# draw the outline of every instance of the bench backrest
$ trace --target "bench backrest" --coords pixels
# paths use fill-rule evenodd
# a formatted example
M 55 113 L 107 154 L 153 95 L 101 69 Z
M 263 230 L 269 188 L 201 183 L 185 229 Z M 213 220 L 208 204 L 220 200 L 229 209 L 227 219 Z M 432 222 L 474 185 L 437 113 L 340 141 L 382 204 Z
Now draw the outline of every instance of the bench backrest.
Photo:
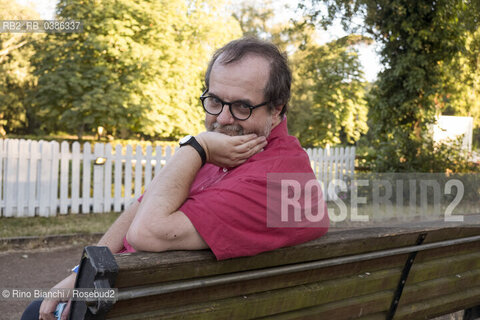
M 320 239 L 293 247 L 284 248 L 250 257 L 217 261 L 210 251 L 180 251 L 160 253 L 140 253 L 111 255 L 106 247 L 87 247 L 82 258 L 76 287 L 106 287 L 119 288 L 118 301 L 113 304 L 106 302 L 88 304 L 77 300 L 72 306 L 71 319 L 95 319 L 100 318 L 117 319 L 182 319 L 187 318 L 204 319 L 248 319 L 261 317 L 287 319 L 317 318 L 334 319 L 366 318 L 371 319 L 411 319 L 431 317 L 464 309 L 480 304 L 480 216 L 469 216 L 467 221 L 461 224 L 431 223 L 414 227 L 372 228 L 333 230 Z

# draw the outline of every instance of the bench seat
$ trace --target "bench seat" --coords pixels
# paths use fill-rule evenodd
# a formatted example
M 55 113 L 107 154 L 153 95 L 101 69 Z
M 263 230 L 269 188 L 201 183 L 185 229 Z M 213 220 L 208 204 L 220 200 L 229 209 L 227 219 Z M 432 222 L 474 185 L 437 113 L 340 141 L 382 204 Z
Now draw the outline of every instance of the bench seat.
M 76 286 L 80 288 L 119 288 L 116 303 L 102 301 L 76 301 L 72 304 L 71 319 L 308 319 L 425 319 L 480 305 L 480 215 L 468 215 L 463 223 L 434 222 L 378 228 L 332 228 L 326 236 L 311 242 L 260 254 L 255 256 L 217 261 L 211 251 L 176 251 L 160 253 L 143 252 L 112 255 L 106 247 L 86 247 L 82 258 Z

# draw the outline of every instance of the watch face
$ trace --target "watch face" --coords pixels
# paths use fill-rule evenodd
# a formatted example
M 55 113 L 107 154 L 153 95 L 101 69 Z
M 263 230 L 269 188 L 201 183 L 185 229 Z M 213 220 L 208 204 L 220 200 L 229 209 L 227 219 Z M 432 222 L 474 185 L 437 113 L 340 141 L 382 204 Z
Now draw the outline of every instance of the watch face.
M 190 135 L 188 135 L 184 137 L 179 141 L 180 146 L 181 145 L 187 143 L 191 138 L 192 136 Z

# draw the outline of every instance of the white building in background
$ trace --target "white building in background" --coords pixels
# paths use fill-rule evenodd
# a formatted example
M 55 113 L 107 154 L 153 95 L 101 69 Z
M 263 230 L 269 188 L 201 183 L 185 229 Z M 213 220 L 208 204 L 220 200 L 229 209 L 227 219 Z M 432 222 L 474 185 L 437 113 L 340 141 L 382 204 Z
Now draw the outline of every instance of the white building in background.
M 437 118 L 437 123 L 433 127 L 433 138 L 435 142 L 445 142 L 455 140 L 462 136 L 463 136 L 461 148 L 463 151 L 472 152 L 473 121 L 472 117 L 444 116 L 440 116 Z

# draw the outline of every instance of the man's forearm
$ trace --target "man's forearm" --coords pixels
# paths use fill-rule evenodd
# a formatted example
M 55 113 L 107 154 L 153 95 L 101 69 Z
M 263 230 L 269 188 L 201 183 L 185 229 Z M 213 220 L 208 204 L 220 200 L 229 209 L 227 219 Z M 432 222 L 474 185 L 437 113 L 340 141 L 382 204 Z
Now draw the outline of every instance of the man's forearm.
M 186 215 L 178 210 L 187 198 L 192 184 L 202 164 L 202 160 L 198 152 L 192 146 L 186 146 L 179 149 L 149 185 L 131 225 L 127 232 L 127 240 L 136 250 L 157 251 L 188 249 L 198 249 L 205 248 L 206 244 Z M 222 167 L 235 167 L 245 162 L 252 156 L 260 151 L 267 143 L 265 137 L 258 137 L 254 134 L 232 137 L 220 133 L 210 132 L 205 132 L 195 137 L 205 150 L 207 162 Z
M 162 220 L 166 218 L 174 212 L 181 206 L 188 196 L 190 187 L 198 171 L 201 167 L 201 159 L 196 150 L 189 146 L 186 146 L 178 150 L 168 163 L 152 181 L 148 187 L 141 202 L 137 213 L 134 218 L 129 232 L 137 233 L 141 232 L 143 238 L 155 237 L 161 229 Z M 127 240 L 130 235 L 127 234 Z
M 143 229 L 147 226 L 154 228 L 159 218 L 165 217 L 177 210 L 185 200 L 188 195 L 189 189 L 192 182 L 201 165 L 201 161 L 196 151 L 193 148 L 188 147 L 178 150 L 174 156 L 169 162 L 152 181 L 148 189 L 144 194 L 141 203 L 136 201 L 127 208 L 112 225 L 98 243 L 99 246 L 107 246 L 114 254 L 123 248 L 123 239 L 126 235 L 136 216 L 142 217 L 137 220 L 137 227 Z
M 123 240 L 132 222 L 139 207 L 139 203 L 135 200 L 131 205 L 124 210 L 124 211 L 110 227 L 108 230 L 99 241 L 97 245 L 100 246 L 107 246 L 113 253 L 117 253 L 119 251 L 123 248 Z

